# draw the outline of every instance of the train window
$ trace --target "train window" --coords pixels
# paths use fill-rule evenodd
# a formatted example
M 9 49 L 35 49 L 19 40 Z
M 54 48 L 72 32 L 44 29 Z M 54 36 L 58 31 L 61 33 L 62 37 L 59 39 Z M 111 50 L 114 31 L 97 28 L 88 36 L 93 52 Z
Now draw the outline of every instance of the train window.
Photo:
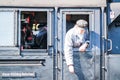
M 14 12 L 12 11 L 1 11 L 0 14 L 0 38 L 1 38 L 0 42 L 0 46 L 15 46 L 16 45 L 14 41 L 15 41 L 14 36 L 15 36 L 14 33 L 15 33 L 14 30 L 15 27 L 14 22 Z
M 47 12 L 43 11 L 39 12 L 26 11 L 22 11 L 24 12 L 21 12 L 21 49 L 47 49 Z
M 89 15 L 79 14 L 67 14 L 66 17 L 66 32 L 75 25 L 76 21 L 80 19 L 83 19 L 89 22 Z

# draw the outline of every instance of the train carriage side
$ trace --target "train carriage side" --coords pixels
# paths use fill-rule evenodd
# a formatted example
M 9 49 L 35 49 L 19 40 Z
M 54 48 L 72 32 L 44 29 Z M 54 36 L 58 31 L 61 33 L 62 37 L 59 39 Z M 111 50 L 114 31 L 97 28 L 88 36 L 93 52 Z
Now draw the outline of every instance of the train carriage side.
M 84 74 L 85 80 L 101 80 L 103 76 L 101 72 L 102 67 L 101 63 L 102 57 L 100 56 L 104 54 L 102 47 L 103 49 L 103 42 L 102 44 L 104 34 L 102 34 L 102 32 L 104 28 L 104 15 L 106 4 L 106 0 L 92 0 L 91 2 L 88 0 L 73 0 L 69 1 L 61 0 L 52 0 L 52 4 L 50 0 L 29 0 L 29 2 L 24 0 L 15 0 L 3 1 L 1 0 L 0 7 L 0 36 L 2 40 L 0 40 L 0 79 L 5 80 L 59 80 L 68 80 L 70 79 L 75 80 L 79 80 L 80 76 L 76 74 L 70 74 L 64 58 L 64 38 L 66 33 L 70 27 L 66 27 L 67 25 L 67 21 L 66 19 L 68 15 L 72 16 L 70 20 L 73 24 L 74 25 L 77 20 L 81 18 L 87 20 L 89 25 L 89 31 L 90 35 L 89 37 L 90 41 L 90 45 L 85 54 L 84 53 L 82 58 L 81 56 L 82 62 L 80 63 L 85 63 L 84 68 L 83 66 L 82 70 Z M 74 52 L 80 52 L 76 49 L 74 49 Z
M 53 80 L 53 73 L 52 75 L 54 69 L 53 64 L 54 63 L 53 58 L 53 48 L 54 44 L 53 34 L 54 25 L 53 24 L 53 9 L 51 8 L 38 8 L 40 9 L 32 8 L 0 8 L 0 38 L 1 36 L 0 45 L 0 73 L 1 75 L 0 79 L 3 80 L 7 80 L 5 79 L 11 80 L 9 79 L 15 80 L 19 80 L 17 79 L 24 80 L 40 80 L 38 79 L 47 80 Z

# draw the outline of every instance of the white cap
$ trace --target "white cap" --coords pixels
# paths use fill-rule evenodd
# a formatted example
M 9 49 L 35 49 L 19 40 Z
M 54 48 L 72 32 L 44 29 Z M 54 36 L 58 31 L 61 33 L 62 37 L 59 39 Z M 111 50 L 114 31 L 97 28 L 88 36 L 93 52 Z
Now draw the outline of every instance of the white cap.
M 89 23 L 85 20 L 81 19 L 79 20 L 77 20 L 76 25 L 79 27 L 83 28 L 87 26 L 88 24 Z

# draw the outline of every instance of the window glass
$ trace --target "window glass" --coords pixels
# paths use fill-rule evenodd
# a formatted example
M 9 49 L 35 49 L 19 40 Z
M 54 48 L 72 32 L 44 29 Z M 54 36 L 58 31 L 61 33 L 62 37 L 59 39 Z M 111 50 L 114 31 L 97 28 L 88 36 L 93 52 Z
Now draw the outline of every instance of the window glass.
M 47 12 L 42 12 L 44 11 L 39 12 L 25 11 L 24 10 L 21 14 L 21 48 L 24 49 L 47 49 Z
M 7 12 L 0 12 L 0 40 L 1 38 L 0 42 L 0 46 L 15 46 L 14 41 L 14 26 L 15 28 L 14 23 L 14 12 L 10 11 L 9 12 L 5 11 Z
M 75 25 L 77 20 L 82 19 L 86 20 L 88 23 L 89 24 L 89 15 L 77 14 L 67 14 L 66 17 L 66 32 Z M 88 25 L 88 26 L 89 26 L 90 25 Z

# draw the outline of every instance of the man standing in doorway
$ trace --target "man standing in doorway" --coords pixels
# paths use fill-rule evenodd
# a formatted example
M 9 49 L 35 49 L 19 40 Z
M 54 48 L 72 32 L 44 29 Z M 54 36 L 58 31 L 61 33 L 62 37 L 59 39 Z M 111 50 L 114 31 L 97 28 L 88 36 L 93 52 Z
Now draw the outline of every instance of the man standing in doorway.
M 83 74 L 80 70 L 81 70 L 81 66 L 79 65 L 83 65 L 78 61 L 80 61 L 79 58 L 74 58 L 74 56 L 78 57 L 80 55 L 73 52 L 75 51 L 72 49 L 77 48 L 80 52 L 80 54 L 85 52 L 87 47 L 88 47 L 89 43 L 88 37 L 89 39 L 88 34 L 88 22 L 85 20 L 81 19 L 77 21 L 74 27 L 69 30 L 66 34 L 65 39 L 64 50 L 65 58 L 69 71 L 69 72 L 74 73 L 78 74 L 77 75 L 79 76 L 79 80 L 84 80 L 84 78 Z M 75 72 L 76 68 L 78 72 L 79 71 L 79 73 L 77 73 Z

